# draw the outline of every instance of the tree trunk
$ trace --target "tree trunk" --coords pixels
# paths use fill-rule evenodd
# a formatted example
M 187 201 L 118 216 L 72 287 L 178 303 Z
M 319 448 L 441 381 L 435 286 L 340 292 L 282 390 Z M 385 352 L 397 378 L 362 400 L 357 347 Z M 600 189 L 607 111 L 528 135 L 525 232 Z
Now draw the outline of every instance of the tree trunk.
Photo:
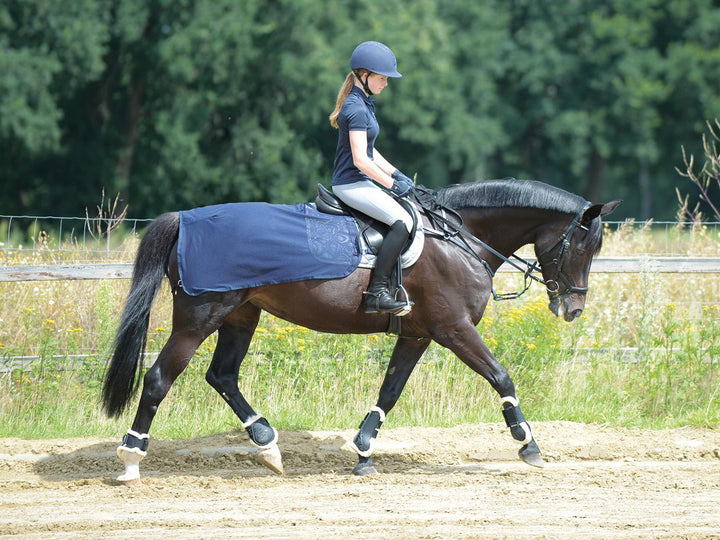
M 640 164 L 640 169 L 638 178 L 641 196 L 641 218 L 645 220 L 652 218 L 653 197 L 648 164 L 644 158 Z
M 128 102 L 125 117 L 124 140 L 123 148 L 115 168 L 115 174 L 118 188 L 123 191 L 127 189 L 132 168 L 132 164 L 135 146 L 138 137 L 142 113 L 142 102 L 145 86 L 143 82 L 137 83 L 131 83 L 128 88 Z
M 605 159 L 596 152 L 593 152 L 590 158 L 588 167 L 587 184 L 585 190 L 585 196 L 588 201 L 594 202 L 598 202 L 601 198 L 603 194 L 604 182 L 604 173 L 606 165 Z

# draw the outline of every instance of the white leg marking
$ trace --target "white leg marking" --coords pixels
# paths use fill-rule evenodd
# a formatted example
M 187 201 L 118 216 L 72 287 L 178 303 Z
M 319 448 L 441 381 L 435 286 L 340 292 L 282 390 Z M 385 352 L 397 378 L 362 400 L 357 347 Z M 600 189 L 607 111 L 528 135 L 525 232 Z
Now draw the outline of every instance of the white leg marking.
M 277 474 L 284 475 L 284 471 L 282 461 L 282 457 L 278 446 L 276 443 L 272 443 L 272 445 L 261 450 L 257 456 L 259 462 L 264 465 Z
M 123 446 L 119 446 L 117 450 L 117 455 L 125 465 L 125 473 L 117 478 L 118 481 L 123 482 L 127 482 L 139 479 L 140 478 L 139 467 L 139 463 L 145 456 L 148 453 L 137 448 L 130 448 Z

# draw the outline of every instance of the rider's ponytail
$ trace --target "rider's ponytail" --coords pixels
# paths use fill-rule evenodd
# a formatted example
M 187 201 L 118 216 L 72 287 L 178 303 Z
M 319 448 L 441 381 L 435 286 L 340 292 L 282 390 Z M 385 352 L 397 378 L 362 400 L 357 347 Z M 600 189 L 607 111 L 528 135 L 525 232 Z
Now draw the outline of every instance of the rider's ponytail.
M 334 109 L 329 116 L 331 127 L 338 128 L 338 119 L 343 103 L 351 91 L 355 83 L 356 78 L 352 70 L 347 76 L 343 84 L 338 93 L 336 104 Z

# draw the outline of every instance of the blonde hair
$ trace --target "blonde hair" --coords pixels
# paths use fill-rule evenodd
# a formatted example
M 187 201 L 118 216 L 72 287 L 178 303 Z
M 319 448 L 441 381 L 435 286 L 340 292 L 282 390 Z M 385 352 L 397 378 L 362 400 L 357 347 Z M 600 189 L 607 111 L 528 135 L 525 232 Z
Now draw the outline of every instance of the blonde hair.
M 355 84 L 356 76 L 355 72 L 351 71 L 347 76 L 338 93 L 335 108 L 329 116 L 331 127 L 338 128 L 338 118 L 343 104 Z M 359 72 L 366 71 L 364 70 L 356 70 Z

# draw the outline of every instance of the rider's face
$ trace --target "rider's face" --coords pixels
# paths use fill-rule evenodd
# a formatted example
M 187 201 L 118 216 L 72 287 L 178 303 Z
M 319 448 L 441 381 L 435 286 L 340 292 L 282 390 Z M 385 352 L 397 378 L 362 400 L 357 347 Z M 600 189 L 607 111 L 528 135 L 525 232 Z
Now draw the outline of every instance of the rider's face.
M 368 86 L 372 92 L 376 95 L 381 93 L 383 89 L 387 86 L 387 81 L 388 77 L 374 73 L 368 74 L 367 82 Z

